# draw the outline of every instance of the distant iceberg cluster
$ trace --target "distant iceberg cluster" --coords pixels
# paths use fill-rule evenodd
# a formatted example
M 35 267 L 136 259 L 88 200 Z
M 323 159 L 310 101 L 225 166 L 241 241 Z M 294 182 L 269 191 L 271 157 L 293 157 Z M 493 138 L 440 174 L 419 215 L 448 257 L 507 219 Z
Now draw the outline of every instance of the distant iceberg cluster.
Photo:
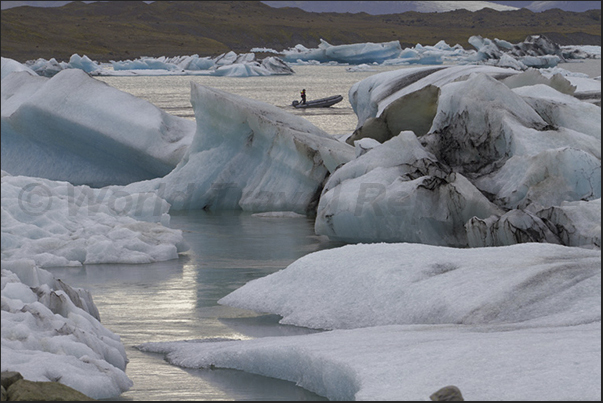
M 196 75 L 246 77 L 257 76 L 284 75 L 295 74 L 290 66 L 278 57 L 270 56 L 265 58 L 260 61 L 256 60 L 254 53 L 238 54 L 232 51 L 213 58 L 209 57 L 199 57 L 198 55 L 170 57 L 143 57 L 134 60 L 112 61 L 108 66 L 92 60 L 86 56 L 72 55 L 69 62 L 58 62 L 53 58 L 46 60 L 42 58 L 26 62 L 25 65 L 43 77 L 51 77 L 64 69 L 80 69 L 91 75 L 98 76 L 160 75 Z
M 561 47 L 542 35 L 534 35 L 526 38 L 523 42 L 512 44 L 504 40 L 483 38 L 479 36 L 471 36 L 468 41 L 475 49 L 466 50 L 458 44 L 451 46 L 444 41 L 440 41 L 432 46 L 418 44 L 414 47 L 402 49 L 399 41 L 394 41 L 379 43 L 362 43 L 339 45 L 331 45 L 322 38 L 317 48 L 308 48 L 301 44 L 289 49 L 279 51 L 267 48 L 252 48 L 249 53 L 238 54 L 232 51 L 213 57 L 201 57 L 197 55 L 169 57 L 143 57 L 133 60 L 115 61 L 105 64 L 94 61 L 84 55 L 73 54 L 68 62 L 59 62 L 53 58 L 47 60 L 42 58 L 28 61 L 23 64 L 41 76 L 50 77 L 65 69 L 80 69 L 91 75 L 114 76 L 145 75 L 197 75 L 243 77 L 281 75 L 292 75 L 294 71 L 291 66 L 313 64 L 351 65 L 348 71 L 364 71 L 372 65 L 437 65 L 446 63 L 465 64 L 485 64 L 520 70 L 531 68 L 552 68 L 567 60 L 600 57 L 600 47 Z M 256 53 L 267 53 L 274 54 L 260 60 L 256 59 Z
M 524 41 L 516 44 L 512 44 L 506 41 L 497 39 L 492 40 L 478 36 L 473 36 L 469 38 L 469 42 L 477 50 L 476 54 L 467 60 L 481 61 L 485 63 L 502 67 L 508 67 L 520 70 L 525 70 L 529 68 L 549 68 L 557 66 L 558 63 L 565 62 L 570 59 L 584 59 L 595 56 L 583 50 L 571 47 L 563 48 L 543 35 L 532 35 L 527 37 Z

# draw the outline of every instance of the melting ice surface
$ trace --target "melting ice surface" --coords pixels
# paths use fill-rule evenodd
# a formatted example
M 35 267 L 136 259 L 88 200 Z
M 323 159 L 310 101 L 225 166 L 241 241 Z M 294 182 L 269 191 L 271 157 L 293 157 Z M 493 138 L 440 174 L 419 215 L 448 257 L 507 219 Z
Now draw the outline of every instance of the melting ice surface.
M 222 304 L 281 315 L 283 323 L 325 330 L 311 335 L 227 341 L 193 340 L 141 344 L 140 350 L 164 353 L 172 364 L 190 368 L 225 367 L 286 379 L 333 400 L 423 400 L 442 386 L 457 385 L 467 400 L 600 400 L 600 264 L 600 107 L 585 95 L 600 94 L 600 81 L 492 66 L 434 66 L 377 74 L 351 88 L 349 96 L 360 121 L 350 144 L 336 139 L 303 120 L 271 106 L 201 86 L 191 86 L 197 123 L 190 126 L 73 69 L 45 78 L 3 58 L 2 69 L 2 245 L 2 369 L 19 371 L 29 380 L 58 380 L 97 399 L 115 397 L 132 386 L 124 371 L 128 360 L 118 336 L 101 326 L 91 296 L 52 277 L 43 267 L 113 262 L 145 262 L 173 259 L 184 247 L 180 232 L 169 229 L 169 208 L 241 209 L 279 215 L 317 212 L 316 232 L 358 243 L 307 255 L 283 270 L 251 282 L 219 300 Z M 119 167 L 125 186 L 91 187 L 86 174 L 111 172 L 113 161 L 134 150 L 139 157 Z M 94 161 L 88 135 L 99 145 L 99 158 Z M 411 104 L 416 112 L 411 120 L 404 112 Z M 68 167 L 58 179 L 54 165 Z M 37 166 L 36 175 L 25 172 Z

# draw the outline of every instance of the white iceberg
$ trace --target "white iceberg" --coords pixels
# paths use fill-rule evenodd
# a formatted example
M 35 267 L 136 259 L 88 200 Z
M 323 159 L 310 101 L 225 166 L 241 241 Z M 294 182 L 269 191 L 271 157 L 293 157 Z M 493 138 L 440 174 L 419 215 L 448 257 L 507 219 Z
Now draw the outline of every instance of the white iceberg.
M 283 270 L 250 282 L 220 300 L 221 304 L 282 315 L 282 323 L 313 328 L 335 330 L 303 336 L 271 337 L 238 341 L 191 340 L 175 342 L 145 343 L 137 347 L 143 351 L 164 353 L 168 362 L 186 368 L 231 368 L 291 381 L 332 400 L 424 400 L 441 387 L 452 384 L 459 388 L 466 400 L 600 400 L 600 308 L 601 251 L 542 244 L 526 244 L 494 248 L 458 249 L 415 244 L 360 244 L 317 252 L 304 256 Z
M 191 56 L 159 57 L 151 57 L 145 56 L 132 60 L 112 61 L 106 66 L 90 59 L 86 56 L 81 57 L 77 54 L 73 54 L 68 62 L 58 62 L 53 57 L 49 60 L 41 58 L 35 60 L 27 61 L 24 66 L 44 77 L 52 77 L 61 71 L 67 69 L 80 69 L 92 76 L 104 76 L 191 75 L 229 76 L 238 77 L 245 77 L 263 75 L 284 75 L 294 74 L 293 70 L 281 59 L 275 56 L 268 57 L 260 61 L 256 60 L 254 53 L 237 54 L 231 51 L 213 58 L 209 57 L 200 57 L 196 54 Z M 237 65 L 239 68 L 219 69 L 222 67 Z
M 142 58 L 137 60 L 113 61 L 111 63 L 114 71 L 127 70 L 174 70 L 179 68 L 175 65 L 156 58 Z
M 474 72 L 478 72 L 491 75 L 500 78 L 520 73 L 510 69 L 479 65 L 458 65 L 456 66 L 424 66 L 401 69 L 375 74 L 358 82 L 351 87 L 348 94 L 349 101 L 358 119 L 357 128 L 363 125 L 366 120 L 371 117 L 378 117 L 390 103 L 403 96 L 419 90 L 429 85 L 439 87 L 467 76 Z
M 552 41 L 544 35 L 530 35 L 522 42 L 516 44 L 512 44 L 506 41 L 497 39 L 492 40 L 476 35 L 469 38 L 468 42 L 477 49 L 477 53 L 467 58 L 466 61 L 481 62 L 502 67 L 506 66 L 523 70 L 530 68 L 552 68 L 556 66 L 561 62 L 565 62 L 569 59 L 583 59 L 596 56 L 596 51 L 590 53 L 583 49 L 579 49 L 571 48 L 565 49 Z M 515 59 L 514 63 L 511 59 Z
M 123 184 L 166 175 L 176 166 L 192 141 L 195 125 L 193 121 L 171 115 L 147 102 L 92 78 L 78 68 L 63 71 L 49 79 L 32 76 L 26 73 L 13 73 L 2 79 L 2 169 L 14 175 L 38 176 L 55 180 L 67 180 L 74 184 L 87 184 L 91 186 L 103 186 L 109 184 Z
M 99 63 L 92 60 L 87 56 L 85 55 L 82 57 L 77 54 L 73 54 L 70 58 L 68 65 L 69 65 L 69 68 L 75 68 L 80 69 L 88 73 L 94 73 L 102 68 Z
M 538 216 L 550 223 L 561 223 L 557 226 L 563 229 L 559 232 L 559 236 L 565 245 L 584 247 L 601 248 L 601 198 L 595 200 L 586 202 L 587 201 L 562 202 L 559 206 L 555 206 L 538 211 Z
M 31 76 L 37 76 L 36 72 L 28 67 L 12 59 L 1 57 L 1 79 L 3 79 L 9 74 L 16 71 L 24 71 L 28 72 Z
M 272 105 L 231 94 L 191 82 L 191 101 L 195 110 L 197 129 L 194 140 L 182 160 L 173 171 L 161 178 L 130 184 L 122 189 L 129 193 L 155 191 L 169 202 L 174 210 L 201 209 L 209 210 L 238 209 L 255 212 L 276 211 L 291 211 L 304 214 L 314 211 L 324 179 L 340 165 L 354 158 L 354 148 L 338 141 L 303 118 L 288 113 Z
M 334 237 L 375 240 L 380 231 L 411 236 L 425 242 L 473 246 L 472 239 L 487 240 L 477 248 L 454 248 L 408 243 L 356 245 L 309 254 L 278 273 L 255 280 L 219 301 L 224 304 L 282 315 L 285 324 L 335 330 L 310 335 L 225 342 L 202 340 L 143 344 L 140 350 L 166 353 L 169 363 L 192 368 L 226 367 L 289 380 L 333 400 L 423 400 L 444 385 L 457 384 L 467 400 L 600 400 L 600 112 L 555 87 L 555 80 L 535 82 L 515 70 L 486 66 L 435 67 L 380 74 L 359 83 L 350 94 L 359 115 L 359 126 L 406 106 L 402 98 L 422 101 L 421 109 L 437 95 L 436 113 L 431 118 L 424 107 L 417 115 L 434 123 L 421 135 L 403 129 L 408 119 L 397 119 L 399 133 L 383 144 L 369 137 L 357 140 L 355 148 L 328 135 L 306 121 L 269 105 L 194 84 L 190 91 L 197 121 L 196 131 L 180 130 L 178 120 L 163 120 L 164 114 L 91 79 L 77 68 L 59 72 L 52 80 L 13 70 L 2 79 L 2 162 L 12 155 L 14 165 L 40 161 L 50 167 L 68 157 L 63 174 L 109 172 L 114 159 L 103 154 L 94 169 L 81 162 L 91 154 L 82 141 L 93 127 L 94 140 L 120 154 L 135 148 L 148 165 L 164 159 L 177 167 L 163 177 L 100 189 L 2 172 L 2 369 L 18 370 L 31 380 L 60 380 L 95 398 L 113 398 L 132 386 L 124 371 L 127 362 L 120 340 L 101 326 L 89 295 L 50 278 L 41 267 L 110 262 L 137 263 L 173 259 L 184 249 L 180 232 L 167 229 L 168 208 L 239 209 L 262 212 L 261 219 L 280 219 L 310 212 L 319 202 L 317 225 L 339 220 L 344 205 L 358 202 L 359 189 L 365 184 L 361 215 L 346 214 L 344 232 L 334 231 Z M 16 135 L 14 124 L 36 127 L 28 136 L 71 128 L 81 135 L 76 143 L 65 137 L 35 146 Z M 150 127 L 149 142 L 161 145 L 158 152 L 137 135 L 133 146 L 115 131 L 98 131 L 106 122 L 97 118 L 100 111 L 110 120 L 118 117 L 119 128 Z M 509 246 L 487 247 L 524 241 L 514 230 L 535 230 L 537 242 L 559 242 L 573 247 L 533 242 Z M 389 207 L 419 222 L 417 227 L 388 223 Z M 375 204 L 382 189 L 404 196 L 389 204 Z M 180 157 L 168 139 L 185 146 Z M 69 105 L 65 112 L 55 109 L 51 101 Z M 138 168 L 118 166 L 133 178 Z M 332 214 L 322 214 L 322 202 L 331 204 Z M 520 80 L 509 86 L 503 80 L 511 76 Z M 119 99 L 129 106 L 121 116 Z M 74 84 L 80 84 L 89 91 L 75 91 Z M 332 203 L 339 190 L 339 205 Z
M 27 259 L 9 262 L 2 260 L 2 334 L 1 338 L 2 352 L 2 371 L 17 371 L 27 380 L 44 382 L 55 381 L 71 387 L 95 399 L 115 398 L 132 387 L 133 383 L 125 373 L 128 360 L 120 337 L 101 325 L 98 311 L 89 292 L 82 289 L 74 289 L 47 271 L 36 266 L 33 261 Z
M 112 62 L 113 71 L 96 72 L 101 75 L 195 75 L 242 77 L 282 75 L 289 75 L 294 73 L 287 63 L 275 56 L 266 57 L 260 61 L 256 60 L 255 53 L 236 54 L 232 51 L 213 58 L 207 57 L 201 58 L 197 55 L 189 56 L 182 56 L 171 58 L 162 57 L 158 58 L 143 57 L 135 60 Z
M 187 249 L 180 231 L 167 228 L 169 221 L 169 204 L 153 193 L 137 194 L 105 188 L 95 189 L 85 186 L 74 186 L 67 182 L 58 182 L 40 178 L 10 175 L 2 171 L 2 263 L 24 259 L 32 260 L 38 267 L 79 266 L 86 264 L 111 263 L 146 263 L 176 259 L 179 252 Z

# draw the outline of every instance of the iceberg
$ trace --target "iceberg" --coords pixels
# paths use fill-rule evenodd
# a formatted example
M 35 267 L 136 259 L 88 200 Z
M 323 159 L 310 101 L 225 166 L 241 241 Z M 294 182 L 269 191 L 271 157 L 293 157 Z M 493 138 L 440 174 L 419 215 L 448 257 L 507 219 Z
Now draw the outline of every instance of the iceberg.
M 69 183 L 25 176 L 13 176 L 2 171 L 2 262 L 26 259 L 33 261 L 38 267 L 79 266 L 83 264 L 116 263 L 146 263 L 176 259 L 179 253 L 188 249 L 182 238 L 181 231 L 169 229 L 169 204 L 154 193 L 130 193 L 106 188 L 94 189 L 84 185 L 76 186 Z
M 112 62 L 113 71 L 107 70 L 97 71 L 98 75 L 197 75 L 243 77 L 281 75 L 290 75 L 295 73 L 288 64 L 278 57 L 270 56 L 257 61 L 254 53 L 237 54 L 231 51 L 213 58 L 207 57 L 201 58 L 197 55 L 168 58 L 164 57 L 158 58 L 145 57 L 131 61 Z
M 406 95 L 422 89 L 429 85 L 439 87 L 477 72 L 487 74 L 499 78 L 511 76 L 520 73 L 511 69 L 480 65 L 456 65 L 454 66 L 424 66 L 407 68 L 375 74 L 358 82 L 351 87 L 348 94 L 349 101 L 358 119 L 357 129 L 361 127 L 367 119 L 379 117 L 390 103 Z
M 493 40 L 476 35 L 470 37 L 468 41 L 478 52 L 466 60 L 485 63 L 502 67 L 506 66 L 516 68 L 521 70 L 525 70 L 531 67 L 540 69 L 545 68 L 551 68 L 556 66 L 561 62 L 565 62 L 569 59 L 583 59 L 595 56 L 595 53 L 589 53 L 583 50 L 570 47 L 566 49 L 555 43 L 543 35 L 530 35 L 522 42 L 515 44 L 496 38 Z M 515 59 L 515 64 L 510 60 Z
M 491 248 L 460 249 L 416 244 L 359 244 L 311 253 L 297 260 L 285 269 L 249 282 L 219 300 L 219 304 L 281 315 L 281 323 L 329 331 L 300 336 L 266 337 L 250 340 L 194 340 L 143 343 L 137 347 L 142 351 L 162 353 L 168 362 L 184 368 L 231 368 L 291 381 L 332 400 L 397 400 L 422 401 L 444 385 L 456 385 L 467 400 L 546 400 L 567 399 L 599 400 L 600 396 L 600 251 L 537 243 Z
M 102 68 L 98 62 L 92 61 L 89 57 L 85 55 L 82 57 L 77 54 L 73 54 L 70 59 L 68 64 L 69 68 L 75 68 L 80 69 L 88 73 L 93 73 L 98 71 Z
M 399 41 L 395 41 L 379 43 L 364 43 L 340 45 L 332 45 L 320 38 L 320 43 L 316 49 L 309 49 L 302 45 L 298 45 L 282 52 L 282 57 L 284 61 L 289 62 L 306 61 L 313 60 L 323 63 L 334 62 L 341 63 L 358 64 L 381 63 L 385 61 L 399 56 L 402 50 Z
M 94 399 L 107 399 L 116 397 L 133 387 L 133 383 L 125 373 L 128 360 L 120 337 L 101 325 L 99 314 L 88 290 L 73 288 L 47 271 L 36 266 L 33 261 L 26 259 L 7 262 L 3 258 L 1 283 L 2 295 L 2 371 L 18 371 L 26 380 L 42 382 L 59 382 L 83 393 Z
M 142 57 L 142 58 L 136 60 L 116 61 L 112 61 L 111 64 L 114 71 L 127 70 L 143 70 L 147 69 L 152 70 L 174 70 L 179 69 L 178 65 L 166 62 L 165 57 L 159 58 Z
M 354 85 L 350 90 L 350 99 L 359 119 L 359 128 L 345 141 L 350 144 L 367 139 L 376 140 L 379 144 L 357 145 L 356 157 L 328 178 L 320 198 L 315 225 L 317 234 L 348 242 L 416 242 L 434 245 L 464 247 L 497 246 L 526 242 L 545 242 L 594 247 L 600 243 L 600 230 L 581 219 L 577 227 L 562 215 L 553 214 L 545 215 L 542 211 L 570 202 L 594 203 L 580 212 L 590 217 L 600 217 L 601 177 L 600 132 L 601 108 L 574 97 L 576 87 L 559 74 L 548 78 L 535 71 L 521 73 L 488 66 L 454 66 L 444 68 L 424 67 L 377 74 Z M 566 234 L 579 231 L 581 240 L 570 240 Z
M 579 99 L 596 80 L 540 74 L 487 65 L 417 67 L 370 76 L 349 90 L 358 119 L 358 131 L 370 134 L 346 144 L 300 118 L 269 105 L 192 83 L 190 92 L 197 123 L 168 118 L 159 110 L 94 80 L 78 68 L 62 70 L 49 79 L 2 60 L 2 164 L 26 170 L 40 164 L 36 175 L 2 172 L 2 369 L 20 371 L 28 380 L 58 380 L 96 399 L 112 399 L 133 385 L 125 374 L 127 359 L 120 339 L 102 326 L 90 294 L 55 279 L 43 268 L 115 262 L 140 263 L 173 259 L 186 249 L 181 232 L 169 229 L 169 211 L 193 208 L 246 210 L 263 220 L 316 213 L 316 233 L 352 242 L 368 242 L 309 254 L 279 272 L 248 283 L 220 300 L 220 304 L 281 315 L 282 323 L 322 330 L 311 335 L 228 341 L 207 339 L 141 344 L 139 350 L 165 354 L 169 363 L 186 368 L 231 368 L 292 381 L 332 400 L 424 400 L 443 385 L 456 384 L 468 400 L 601 400 L 600 389 L 600 108 Z M 139 159 L 113 168 L 114 157 L 134 151 Z M 90 135 L 104 152 L 97 161 L 86 142 Z M 74 176 L 81 182 L 113 183 L 99 189 L 71 182 Z M 119 170 L 126 185 L 115 185 L 113 175 Z M 72 183 L 40 177 L 62 175 Z M 123 128 L 140 135 L 123 138 Z
M 213 58 L 209 57 L 199 57 L 198 55 L 169 57 L 164 56 L 155 58 L 144 56 L 134 60 L 111 61 L 107 67 L 85 56 L 81 57 L 77 54 L 73 54 L 68 62 L 58 62 L 53 57 L 49 60 L 41 58 L 36 60 L 28 61 L 24 65 L 43 77 L 52 77 L 61 71 L 67 69 L 80 69 L 92 76 L 128 76 L 151 75 L 203 75 L 243 77 L 263 75 L 289 75 L 295 73 L 283 60 L 276 56 L 270 56 L 258 61 L 253 53 L 237 54 L 231 51 Z M 226 66 L 236 66 L 235 68 L 221 69 Z
M 162 178 L 133 183 L 122 188 L 126 192 L 156 192 L 170 203 L 173 210 L 201 209 L 209 210 L 240 209 L 253 212 L 288 211 L 304 214 L 314 212 L 325 178 L 338 167 L 354 157 L 354 148 L 340 142 L 304 119 L 286 112 L 275 106 L 245 98 L 191 82 L 191 99 L 195 112 L 197 128 L 193 141 L 177 167 Z
M 485 218 L 495 214 L 501 214 L 501 210 L 493 204 L 465 178 L 441 163 L 421 145 L 413 132 L 404 130 L 397 136 L 373 148 L 354 160 L 347 163 L 330 176 L 320 197 L 315 224 L 315 232 L 335 240 L 350 242 L 412 242 L 436 245 L 464 247 L 468 243 L 464 224 L 474 216 Z
M 451 46 L 442 40 L 434 45 L 418 45 L 402 50 L 399 41 L 376 43 L 359 43 L 339 45 L 332 45 L 322 39 L 317 48 L 308 48 L 301 44 L 282 51 L 266 48 L 252 48 L 250 52 L 238 54 L 232 50 L 215 57 L 201 57 L 197 55 L 168 57 L 153 57 L 143 56 L 134 60 L 112 61 L 108 64 L 92 61 L 86 56 L 72 55 L 69 62 L 59 62 L 53 58 L 46 60 L 42 58 L 28 61 L 24 64 L 40 75 L 50 77 L 65 69 L 80 69 L 93 76 L 189 75 L 246 77 L 261 75 L 284 75 L 295 74 L 289 64 L 308 65 L 314 64 L 345 65 L 401 65 L 418 64 L 422 65 L 457 64 L 482 64 L 514 69 L 522 71 L 532 68 L 545 69 L 555 68 L 560 62 L 600 57 L 600 47 L 592 46 L 561 46 L 540 35 L 529 36 L 522 42 L 515 44 L 496 38 L 492 40 L 477 35 L 469 37 L 468 41 L 475 49 L 466 50 L 459 44 Z M 271 53 L 275 55 L 260 60 L 256 60 L 256 53 Z M 359 71 L 352 67 L 347 71 Z M 225 66 L 232 66 L 226 70 L 221 68 Z
M 28 72 L 31 76 L 37 76 L 36 72 L 28 67 L 12 59 L 1 57 L 1 79 L 4 79 L 8 75 L 13 72 L 18 71 L 24 71 Z
M 175 167 L 191 143 L 195 128 L 193 121 L 171 115 L 149 103 L 92 78 L 79 69 L 67 69 L 50 78 L 35 77 L 23 72 L 15 72 L 2 79 L 2 169 L 14 175 L 37 176 L 55 180 L 67 180 L 74 184 L 85 184 L 96 187 L 112 184 L 124 184 L 165 175 Z
M 67 68 L 69 68 L 67 63 L 63 62 L 59 62 L 54 58 L 47 60 L 42 58 L 38 58 L 40 59 L 27 61 L 24 66 L 26 66 L 34 71 L 39 75 L 45 77 L 51 77 L 55 75 L 59 72 Z
M 564 245 L 583 247 L 601 248 L 601 198 L 591 201 L 585 201 L 563 202 L 558 206 L 554 206 L 547 209 L 539 210 L 537 214 L 544 221 L 548 223 L 560 223 L 559 227 L 563 230 L 558 234 Z

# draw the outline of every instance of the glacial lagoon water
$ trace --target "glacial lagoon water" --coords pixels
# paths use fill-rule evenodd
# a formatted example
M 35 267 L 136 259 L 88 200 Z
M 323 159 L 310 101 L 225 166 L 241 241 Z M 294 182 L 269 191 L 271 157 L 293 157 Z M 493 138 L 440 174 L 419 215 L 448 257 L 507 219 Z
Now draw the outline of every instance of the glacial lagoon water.
M 348 91 L 353 84 L 375 73 L 399 69 L 401 66 L 380 66 L 372 67 L 373 71 L 347 72 L 345 66 L 303 66 L 292 66 L 295 75 L 248 77 L 179 76 L 95 77 L 114 87 L 142 98 L 171 114 L 194 120 L 194 113 L 190 101 L 190 82 L 208 86 L 231 93 L 268 103 L 305 118 L 318 127 L 330 134 L 337 135 L 349 133 L 355 129 L 358 120 L 348 100 Z M 343 101 L 328 108 L 295 109 L 291 104 L 295 100 L 300 100 L 301 89 L 306 89 L 308 100 L 317 99 L 335 95 L 343 95 Z
M 101 315 L 101 324 L 121 336 L 129 361 L 126 372 L 135 385 L 115 400 L 251 400 L 264 401 L 327 400 L 292 383 L 232 370 L 216 369 L 188 370 L 168 364 L 161 355 L 139 352 L 134 346 L 147 342 L 205 339 L 242 339 L 311 333 L 313 330 L 278 324 L 279 317 L 218 305 L 217 300 L 252 280 L 276 272 L 308 253 L 342 245 L 314 234 L 313 219 L 304 217 L 263 217 L 241 212 L 218 212 L 189 211 L 171 214 L 171 227 L 181 229 L 191 249 L 175 260 L 161 263 L 133 265 L 88 265 L 78 268 L 51 268 L 51 272 L 72 286 L 89 289 Z M 347 134 L 354 130 L 357 119 L 347 99 L 347 93 L 352 84 L 378 72 L 402 67 L 376 67 L 370 72 L 347 72 L 344 66 L 294 66 L 295 75 L 267 77 L 148 76 L 130 77 L 96 77 L 112 86 L 147 100 L 169 113 L 189 119 L 195 119 L 190 102 L 190 81 L 272 104 L 304 117 L 328 133 L 335 135 Z M 308 91 L 308 100 L 341 94 L 345 99 L 333 107 L 322 109 L 295 109 L 291 105 L 303 87 Z M 592 77 L 600 75 L 600 59 L 577 63 L 569 63 L 559 66 L 568 70 L 588 73 Z

